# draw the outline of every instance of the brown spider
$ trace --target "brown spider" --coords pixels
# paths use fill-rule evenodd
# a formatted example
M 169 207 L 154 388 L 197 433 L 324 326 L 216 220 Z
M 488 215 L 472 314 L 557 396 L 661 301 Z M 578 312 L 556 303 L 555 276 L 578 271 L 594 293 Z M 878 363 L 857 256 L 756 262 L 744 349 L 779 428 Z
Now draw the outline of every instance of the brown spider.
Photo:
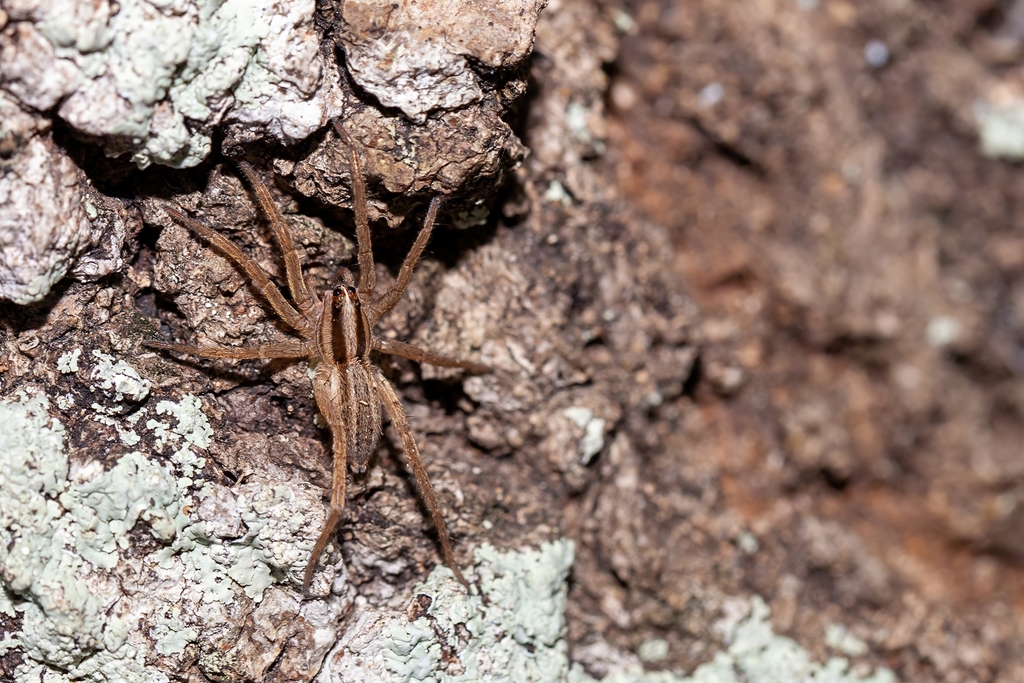
M 346 466 L 356 473 L 364 472 L 381 434 L 382 403 L 399 435 L 423 499 L 439 535 L 445 561 L 462 585 L 469 586 L 456 564 L 439 500 L 423 465 L 407 416 L 394 390 L 378 368 L 369 361 L 373 351 L 445 367 L 464 368 L 481 373 L 490 369 L 486 366 L 436 354 L 410 344 L 375 336 L 372 331 L 380 319 L 398 304 L 430 236 L 442 200 L 438 196 L 431 201 L 423 227 L 400 268 L 395 284 L 374 302 L 375 271 L 368 220 L 365 187 L 355 149 L 347 133 L 336 122 L 335 127 L 349 149 L 358 251 L 358 282 L 354 285 L 351 272 L 342 268 L 333 287 L 319 298 L 309 291 L 302 275 L 300 259 L 289 229 L 265 185 L 247 163 L 238 163 L 267 215 L 284 257 L 291 304 L 259 266 L 226 237 L 172 208 L 164 207 L 171 217 L 227 256 L 241 269 L 282 320 L 301 338 L 252 348 L 205 347 L 159 342 L 144 342 L 147 347 L 208 358 L 309 360 L 316 367 L 312 382 L 317 404 L 333 435 L 333 482 L 327 520 L 312 552 L 304 574 L 303 589 L 307 592 L 318 561 L 338 522 L 345 502 Z

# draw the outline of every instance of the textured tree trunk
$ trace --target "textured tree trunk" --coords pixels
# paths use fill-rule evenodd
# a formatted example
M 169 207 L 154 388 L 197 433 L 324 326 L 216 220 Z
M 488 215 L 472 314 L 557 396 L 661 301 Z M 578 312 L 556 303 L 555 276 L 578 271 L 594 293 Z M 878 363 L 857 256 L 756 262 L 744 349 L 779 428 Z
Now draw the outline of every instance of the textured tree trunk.
M 963 380 L 949 358 L 974 358 L 952 315 L 930 318 L 927 348 L 904 334 L 893 311 L 933 311 L 933 301 L 902 281 L 927 277 L 936 243 L 900 231 L 918 220 L 903 198 L 943 203 L 930 171 L 888 183 L 882 140 L 871 129 L 871 87 L 837 52 L 862 8 L 842 3 L 600 3 L 589 0 L 410 0 L 18 3 L 1 1 L 0 23 L 0 679 L 21 681 L 502 681 L 641 682 L 819 680 L 1014 680 L 1020 658 L 1011 598 L 996 597 L 955 615 L 940 599 L 919 545 L 887 546 L 859 511 L 909 510 L 877 501 L 921 495 L 896 474 L 904 421 L 937 438 L 940 465 L 923 457 L 919 484 L 963 540 L 1010 555 L 1020 550 L 1009 493 L 1019 478 L 1012 443 L 1014 386 L 1005 376 L 986 432 L 987 380 Z M 438 225 L 406 294 L 376 333 L 490 366 L 490 373 L 468 373 L 385 356 L 376 359 L 401 400 L 441 503 L 468 592 L 443 564 L 437 537 L 389 420 L 366 473 L 350 475 L 345 513 L 304 595 L 302 575 L 324 521 L 332 470 L 331 437 L 314 401 L 309 363 L 184 359 L 145 348 L 146 340 L 246 348 L 287 341 L 290 333 L 240 267 L 170 218 L 169 207 L 221 232 L 287 291 L 283 254 L 237 161 L 252 163 L 294 234 L 307 285 L 319 295 L 356 262 L 350 153 L 332 123 L 348 132 L 367 184 L 379 292 L 391 285 L 434 197 L 445 198 Z M 970 84 L 992 78 L 947 35 L 945 70 L 922 69 L 943 119 L 963 128 Z M 951 447 L 934 415 L 954 415 L 961 396 L 969 396 L 970 413 L 950 418 Z M 917 13 L 889 7 L 885 25 L 916 27 Z M 858 45 L 873 70 L 884 66 L 877 44 Z M 1016 241 L 992 257 L 1012 272 Z M 984 564 L 969 576 L 1016 578 Z
M 667 339 L 654 341 L 651 295 L 679 310 L 682 300 L 637 230 L 606 214 L 604 184 L 581 162 L 600 145 L 602 65 L 615 51 L 611 30 L 588 4 L 571 5 L 545 14 L 548 76 L 526 100 L 539 2 L 483 3 L 293 3 L 151 6 L 142 2 L 78 7 L 67 17 L 44 5 L 9 11 L 3 47 L 5 134 L 3 296 L 4 486 L 3 671 L 17 677 L 55 676 L 91 680 L 390 680 L 395 675 L 422 679 L 432 672 L 468 681 L 504 670 L 517 680 L 559 680 L 568 674 L 565 603 L 573 552 L 560 511 L 567 493 L 584 490 L 616 433 L 626 403 L 656 390 L 654 379 L 636 386 L 627 371 L 652 344 L 669 343 L 679 362 L 663 379 L 678 392 L 693 360 L 684 318 L 658 317 Z M 171 205 L 221 232 L 281 283 L 284 266 L 266 220 L 230 160 L 246 158 L 257 166 L 294 232 L 310 286 L 328 288 L 337 269 L 353 262 L 349 152 L 329 124 L 338 120 L 351 137 L 369 186 L 379 279 L 388 286 L 431 197 L 447 197 L 441 223 L 407 296 L 383 323 L 381 334 L 486 363 L 494 370 L 480 377 L 384 358 L 385 371 L 400 392 L 457 542 L 458 561 L 475 583 L 471 596 L 439 564 L 438 549 L 390 426 L 368 474 L 352 478 L 346 516 L 307 597 L 298 585 L 320 527 L 331 470 L 329 436 L 319 423 L 306 363 L 179 361 L 144 349 L 145 339 L 251 347 L 284 340 L 288 333 L 237 267 L 172 221 L 162 208 Z M 513 125 L 537 139 L 532 157 Z M 594 22 L 563 31 L 573 12 Z

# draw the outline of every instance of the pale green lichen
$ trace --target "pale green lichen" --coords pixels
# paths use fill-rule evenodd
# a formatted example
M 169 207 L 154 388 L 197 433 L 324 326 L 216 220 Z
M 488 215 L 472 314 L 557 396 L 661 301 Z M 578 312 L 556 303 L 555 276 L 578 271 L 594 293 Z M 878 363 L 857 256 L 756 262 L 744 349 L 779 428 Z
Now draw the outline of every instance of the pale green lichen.
M 213 432 L 203 411 L 201 401 L 192 394 L 186 394 L 179 403 L 163 400 L 156 405 L 157 415 L 171 415 L 178 423 L 173 427 L 166 423 L 153 420 L 147 421 L 147 427 L 157 432 L 157 447 L 161 448 L 168 443 L 177 443 L 182 439 L 186 443 L 171 456 L 172 461 L 180 465 L 185 478 L 192 478 L 196 470 L 205 466 L 205 459 L 194 454 L 190 447 L 208 448 Z
M 120 680 L 153 681 L 153 676 L 129 677 L 136 663 L 142 672 L 141 652 L 128 643 L 125 623 L 108 612 L 119 596 L 118 584 L 96 573 L 116 563 L 116 546 L 139 518 L 154 522 L 154 534 L 172 535 L 176 508 L 159 508 L 166 491 L 163 469 L 136 453 L 127 455 L 112 469 L 82 483 L 68 482 L 68 461 L 63 449 L 64 427 L 49 415 L 46 396 L 22 391 L 0 402 L 0 476 L 5 494 L 0 500 L 0 581 L 13 606 L 22 616 L 21 632 L 12 635 L 28 659 L 17 675 L 31 677 L 44 663 L 67 673 L 67 677 L 106 682 L 115 671 L 125 671 Z
M 94 392 L 99 391 L 112 398 L 117 405 L 106 407 L 94 402 L 91 407 L 94 412 L 93 419 L 98 422 L 114 428 L 121 442 L 128 447 L 135 447 L 142 439 L 134 429 L 122 427 L 120 416 L 126 407 L 120 403 L 126 399 L 135 403 L 140 403 L 148 397 L 152 385 L 150 381 L 141 377 L 136 369 L 122 360 L 115 362 L 113 357 L 94 349 L 93 355 L 98 361 L 89 375 L 93 382 L 90 389 Z M 140 408 L 126 419 L 133 428 L 145 412 L 146 408 Z M 58 405 L 62 410 L 68 407 L 67 402 L 58 399 Z
M 35 13 L 35 31 L 54 47 L 46 93 L 33 92 L 35 105 L 46 110 L 60 103 L 56 113 L 77 130 L 104 139 L 109 154 L 129 152 L 140 169 L 154 163 L 180 167 L 195 166 L 211 152 L 211 128 L 230 120 L 249 123 L 282 139 L 301 140 L 321 126 L 328 100 L 318 92 L 322 67 L 313 23 L 314 1 L 283 3 L 242 0 L 187 0 L 173 3 L 144 0 L 122 0 L 112 12 L 106 2 L 72 12 L 44 8 Z
M 414 592 L 413 611 L 430 599 L 425 614 L 411 621 L 400 616 L 386 620 L 382 627 L 384 667 L 396 683 L 466 683 L 483 680 L 499 683 L 597 683 L 578 664 L 570 666 L 565 640 L 566 579 L 573 560 L 572 543 L 566 540 L 545 545 L 540 551 L 501 553 L 486 544 L 476 552 L 481 593 L 468 596 L 447 568 L 439 567 Z M 770 609 L 757 595 L 749 601 L 734 600 L 734 617 L 719 624 L 728 647 L 689 676 L 667 672 L 645 672 L 640 665 L 607 675 L 602 683 L 795 683 L 894 683 L 896 676 L 884 668 L 864 677 L 850 672 L 848 660 L 837 657 L 818 665 L 794 640 L 775 634 L 768 619 Z M 668 656 L 668 642 L 658 639 L 645 642 L 640 651 L 644 661 L 658 661 Z
M 41 574 L 54 555 L 60 553 L 61 545 L 53 542 L 55 524 L 62 512 L 56 499 L 66 486 L 68 462 L 63 450 L 64 426 L 48 415 L 49 403 L 42 393 L 30 395 L 22 390 L 11 400 L 0 402 L 0 475 L 5 495 L 0 498 L 0 574 L 8 590 L 17 593 L 31 590 L 36 577 Z
M 60 671 L 35 661 L 25 661 L 14 671 L 14 683 L 170 683 L 166 674 L 146 664 L 143 650 L 126 644 L 114 651 L 102 650 L 84 661 L 82 665 L 69 672 Z
M 748 555 L 754 555 L 759 549 L 760 545 L 756 537 L 748 531 L 744 531 L 737 537 L 736 542 L 737 547 L 743 552 Z
M 93 390 L 100 390 L 118 402 L 127 399 L 136 403 L 143 401 L 149 394 L 152 385 L 150 381 L 142 378 L 135 369 L 123 361 L 114 362 L 114 358 L 95 349 L 92 354 L 98 361 L 90 374 L 90 379 L 96 380 L 93 385 Z
M 307 532 L 316 526 L 298 509 L 317 509 L 318 494 L 287 486 L 254 483 L 239 486 L 236 495 L 223 496 L 232 503 L 230 513 L 238 516 L 246 531 L 237 538 L 218 538 L 215 520 L 202 520 L 185 529 L 172 547 L 162 552 L 159 558 L 166 567 L 176 555 L 186 566 L 186 574 L 197 584 L 205 602 L 229 602 L 235 599 L 232 582 L 241 586 L 248 597 L 259 603 L 269 585 L 287 580 L 293 572 L 304 569 L 314 541 Z M 200 500 L 213 495 L 213 485 L 209 485 L 199 493 Z
M 222 540 L 205 533 L 207 521 L 191 521 L 184 511 L 193 505 L 189 477 L 177 477 L 173 471 L 138 452 L 126 453 L 106 472 L 98 462 L 79 466 L 72 481 L 63 447 L 64 427 L 48 413 L 49 403 L 43 394 L 20 393 L 0 402 L 0 478 L 5 494 L 0 500 L 0 612 L 22 615 L 22 631 L 0 638 L 4 651 L 20 646 L 27 660 L 17 674 L 24 680 L 165 681 L 165 675 L 145 670 L 146 647 L 130 640 L 127 626 L 117 614 L 122 594 L 116 572 L 133 527 L 141 520 L 155 538 L 170 545 L 142 562 L 155 567 L 161 559 L 185 580 L 171 595 L 172 602 L 193 591 L 224 603 L 237 598 L 232 587 L 237 583 L 256 601 L 272 582 L 286 580 L 291 569 L 304 566 L 312 543 L 295 542 L 313 525 L 295 510 L 297 502 L 316 510 L 319 496 L 307 491 L 308 500 L 296 501 L 297 494 L 287 486 L 243 484 L 236 500 L 241 538 Z M 209 444 L 211 431 L 197 398 L 187 395 L 180 403 L 162 402 L 157 411 L 174 417 L 178 425 L 167 432 L 185 445 L 176 454 Z M 166 597 L 150 596 L 155 603 L 167 606 L 155 619 L 150 634 L 162 655 L 179 653 L 201 634 L 197 624 L 188 623 L 175 603 L 160 602 Z M 198 464 L 195 460 L 178 464 L 182 469 Z
M 63 374 L 73 373 L 79 371 L 78 360 L 82 352 L 80 348 L 76 348 L 63 354 L 58 359 L 57 364 L 58 370 Z
M 181 607 L 175 606 L 170 610 L 170 614 L 158 620 L 152 634 L 156 643 L 156 650 L 165 656 L 183 653 L 188 644 L 195 641 L 200 633 L 182 620 Z
M 604 434 L 606 423 L 605 419 L 595 417 L 594 412 L 589 408 L 577 406 L 572 406 L 563 410 L 563 414 L 579 428 L 584 430 L 584 434 L 578 445 L 581 465 L 588 465 L 592 460 L 604 447 Z
M 128 0 L 108 21 L 95 27 L 95 32 L 104 34 L 87 39 L 102 49 L 84 51 L 61 34 L 73 33 L 85 38 L 83 28 L 69 25 L 75 17 L 54 13 L 38 27 L 57 47 L 57 55 L 73 60 L 83 72 L 96 79 L 74 96 L 63 108 L 72 125 L 102 127 L 95 133 L 119 136 L 134 141 L 134 161 L 142 168 L 155 162 L 180 167 L 193 166 L 208 155 L 212 141 L 206 132 L 191 133 L 184 120 L 186 115 L 201 121 L 207 119 L 210 104 L 219 105 L 241 78 L 248 62 L 268 27 L 264 22 L 256 22 L 246 2 L 197 2 L 189 16 L 157 11 L 147 2 Z M 94 122 L 78 107 L 105 96 L 104 88 L 114 88 L 125 112 Z M 158 108 L 157 104 L 168 100 L 171 105 Z M 150 40 L 153 35 L 162 36 L 160 41 Z
M 124 455 L 112 469 L 93 479 L 73 487 L 61 495 L 60 502 L 74 517 L 82 530 L 76 539 L 76 550 L 85 560 L 102 569 L 112 569 L 118 562 L 118 549 L 127 548 L 127 534 L 140 519 L 148 524 L 154 537 L 166 542 L 174 539 L 178 532 L 188 526 L 189 520 L 181 508 L 190 501 L 177 486 L 172 473 L 136 451 Z
M 657 662 L 666 659 L 669 653 L 669 644 L 664 638 L 655 638 L 644 641 L 638 648 L 636 653 L 640 659 L 645 662 Z
M 470 207 L 458 212 L 452 218 L 452 225 L 458 229 L 465 229 L 473 227 L 485 225 L 490 217 L 490 205 L 482 199 L 477 199 Z
M 557 180 L 552 180 L 543 196 L 544 200 L 550 203 L 560 203 L 566 206 L 570 206 L 573 200 L 571 196 L 566 190 L 564 186 Z
M 162 401 L 157 404 L 156 411 L 158 415 L 170 414 L 177 419 L 177 425 L 173 428 L 173 432 L 183 437 L 186 442 L 204 449 L 209 446 L 212 430 L 206 417 L 202 410 L 202 405 L 198 398 L 191 394 L 186 394 L 179 403 L 168 401 Z
M 11 650 L 18 647 L 18 641 L 15 635 L 8 633 L 3 636 L 0 640 L 0 657 L 4 656 Z M 7 616 L 14 616 L 13 603 L 10 603 L 10 614 Z M 6 601 L 10 602 L 8 597 Z
M 1016 160 L 1024 159 L 1024 98 L 1004 95 L 993 100 L 979 99 L 973 104 L 973 111 L 977 124 L 983 154 L 989 157 Z
M 64 426 L 49 415 L 49 403 L 44 393 L 23 391 L 0 401 L 0 564 L 0 613 L 20 617 L 21 631 L 0 635 L 0 653 L 20 647 L 26 662 L 15 672 L 18 680 L 154 683 L 168 680 L 164 674 L 146 669 L 145 662 L 156 651 L 165 656 L 180 654 L 203 633 L 202 613 L 183 609 L 183 600 L 230 603 L 243 592 L 256 602 L 273 582 L 295 582 L 294 575 L 304 569 L 321 519 L 308 519 L 300 510 L 311 510 L 322 516 L 321 493 L 316 487 L 248 482 L 231 490 L 206 483 L 197 497 L 194 486 L 206 461 L 193 451 L 209 447 L 213 433 L 198 398 L 188 394 L 178 402 L 162 401 L 154 408 L 168 423 L 149 421 L 156 450 L 175 450 L 164 463 L 136 451 L 125 453 L 107 470 L 99 460 L 70 465 L 63 448 Z M 150 386 L 130 365 L 97 352 L 93 390 L 106 392 L 114 401 L 146 399 Z M 165 547 L 126 566 L 123 553 L 130 545 L 129 533 L 141 521 Z M 122 440 L 140 423 L 147 409 L 143 406 L 127 417 L 97 404 L 93 418 L 116 429 Z M 160 576 L 155 590 L 124 595 L 127 577 Z M 214 491 L 225 504 L 190 519 L 189 512 Z M 123 619 L 139 610 L 145 621 L 130 630 Z
M 827 626 L 825 632 L 825 643 L 830 647 L 849 656 L 857 657 L 866 655 L 869 650 L 869 645 L 851 633 L 843 625 L 834 623 Z
M 165 400 L 158 403 L 155 410 L 158 415 L 169 415 L 176 419 L 177 423 L 173 428 L 167 423 L 151 420 L 147 423 L 147 427 L 155 432 L 157 436 L 157 447 L 162 448 L 168 443 L 177 443 L 183 438 L 187 444 L 205 448 L 209 446 L 212 435 L 212 429 L 202 409 L 201 401 L 192 394 L 186 394 L 179 403 Z
M 9 594 L 5 588 L 0 587 L 0 613 L 12 618 L 16 616 L 16 613 L 14 608 L 14 604 Z
M 383 653 L 386 667 L 394 676 L 395 681 L 433 681 L 448 683 L 468 683 L 485 679 L 497 683 L 558 682 L 564 680 L 568 672 L 567 647 L 564 638 L 566 626 L 564 615 L 567 592 L 566 578 L 572 565 L 574 552 L 571 541 L 562 540 L 546 544 L 538 551 L 500 552 L 486 544 L 475 552 L 482 594 L 468 595 L 446 567 L 436 568 L 426 582 L 415 589 L 414 594 L 431 599 L 426 614 L 413 621 L 397 619 L 385 626 Z M 442 652 L 448 652 L 447 663 L 442 666 Z
M 581 103 L 574 100 L 569 103 L 565 112 L 565 119 L 566 127 L 574 139 L 582 143 L 590 143 L 593 139 L 593 135 L 588 125 L 589 111 L 587 107 Z
M 434 673 L 439 667 L 441 660 L 441 646 L 434 634 L 430 621 L 424 618 L 410 623 L 403 623 L 397 620 L 392 622 L 385 630 L 383 635 L 386 639 L 385 648 L 383 652 L 387 667 L 395 676 L 395 681 L 405 682 L 435 680 Z
M 238 538 L 219 538 L 210 529 L 211 522 L 202 520 L 178 530 L 174 543 L 158 553 L 156 559 L 163 567 L 169 567 L 174 560 L 184 563 L 187 576 L 201 592 L 204 601 L 226 603 L 235 599 L 232 582 L 242 587 L 247 596 L 258 602 L 271 584 L 285 580 L 296 567 L 303 568 L 313 544 L 302 532 L 314 526 L 307 518 L 296 512 L 296 508 L 319 510 L 319 495 L 284 486 L 273 486 L 256 483 L 239 486 L 236 495 L 229 495 L 235 515 L 244 523 L 246 532 Z M 182 445 L 169 456 L 184 475 L 176 480 L 178 489 L 184 491 L 195 483 L 193 479 L 207 461 L 194 453 L 193 448 L 208 448 L 213 432 L 199 399 L 187 393 L 179 402 L 160 401 L 155 408 L 157 415 L 172 417 L 175 424 L 150 419 L 146 425 L 156 436 L 155 447 L 162 450 L 169 445 Z M 201 501 L 212 493 L 212 484 L 201 489 L 197 497 Z M 308 498 L 298 505 L 297 497 L 302 495 Z
M 136 445 L 141 441 L 141 437 L 133 430 L 125 430 L 118 428 L 119 437 L 123 444 L 129 447 L 132 447 Z
M 794 640 L 775 634 L 769 620 L 770 610 L 762 598 L 755 596 L 749 600 L 749 615 L 739 620 L 727 620 L 722 628 L 728 648 L 718 653 L 712 661 L 697 668 L 691 677 L 668 672 L 645 672 L 639 667 L 613 673 L 602 679 L 602 683 L 742 683 L 746 681 L 761 683 L 895 683 L 896 677 L 890 669 L 880 668 L 870 675 L 862 676 L 849 671 L 849 660 L 839 657 L 833 657 L 823 664 L 812 661 L 809 653 Z M 568 678 L 569 683 L 597 683 L 575 664 Z
M 93 403 L 90 407 L 94 410 L 93 420 L 100 423 L 114 428 L 121 442 L 128 447 L 132 447 L 136 445 L 141 441 L 141 437 L 133 430 L 122 427 L 120 420 L 115 419 L 109 415 L 115 415 L 120 411 L 120 406 L 113 410 L 105 408 L 97 403 Z M 67 402 L 63 401 L 58 397 L 57 402 L 59 407 L 64 410 L 68 407 Z M 131 417 L 137 417 L 146 412 L 145 409 L 141 409 L 128 418 L 130 422 Z
M 340 644 L 353 659 L 353 666 L 379 670 L 391 677 L 366 676 L 360 680 L 389 680 L 399 683 L 463 683 L 485 680 L 495 683 L 598 683 L 577 664 L 570 665 L 565 639 L 566 580 L 573 561 L 572 541 L 562 540 L 532 551 L 502 553 L 486 545 L 476 551 L 480 591 L 468 595 L 446 567 L 437 567 L 426 582 L 414 588 L 410 616 L 388 616 L 377 622 L 383 644 L 380 656 L 373 653 L 375 638 L 364 634 L 361 648 L 354 642 Z M 835 657 L 822 664 L 812 661 L 810 654 L 792 639 L 775 634 L 768 618 L 771 612 L 761 597 L 731 600 L 725 617 L 717 626 L 727 647 L 688 676 L 667 671 L 646 672 L 638 665 L 606 675 L 604 683 L 896 683 L 893 672 L 883 667 L 868 675 L 854 674 L 846 658 Z M 640 647 L 644 661 L 663 660 L 668 654 L 668 642 L 655 638 Z M 340 667 L 323 675 L 322 681 L 345 681 L 354 673 Z

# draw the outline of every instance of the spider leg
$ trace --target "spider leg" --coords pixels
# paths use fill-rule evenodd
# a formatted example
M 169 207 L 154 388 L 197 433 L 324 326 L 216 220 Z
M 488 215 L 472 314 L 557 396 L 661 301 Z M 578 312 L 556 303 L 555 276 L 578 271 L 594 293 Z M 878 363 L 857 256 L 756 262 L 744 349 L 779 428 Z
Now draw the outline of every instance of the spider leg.
M 344 458 L 339 459 L 336 449 L 331 500 L 324 526 L 311 553 L 304 573 L 303 584 L 303 592 L 307 594 L 320 557 L 335 531 L 344 507 L 345 497 L 346 475 Z
M 307 593 L 320 557 L 335 531 L 345 504 L 346 490 L 347 453 L 346 432 L 344 428 L 344 417 L 327 383 L 314 381 L 314 393 L 319 407 L 330 427 L 333 447 L 333 466 L 331 498 L 324 526 L 315 544 L 305 570 L 303 582 L 303 592 Z
M 385 354 L 398 356 L 419 362 L 423 362 L 440 367 L 462 368 L 481 373 L 490 372 L 492 368 L 486 365 L 434 353 L 420 348 L 414 345 L 386 338 L 374 337 L 373 342 L 373 349 Z
M 306 358 L 310 355 L 305 345 L 299 342 L 288 342 L 264 345 L 257 347 L 224 347 L 210 346 L 204 347 L 155 341 L 144 341 L 143 345 L 149 348 L 208 358 L 249 360 L 254 359 L 287 359 L 296 360 Z
M 237 164 L 253 188 L 261 206 L 270 219 L 271 225 L 282 251 L 285 264 L 289 290 L 294 301 L 304 313 L 312 309 L 314 302 L 303 278 L 300 259 L 290 229 L 276 205 L 266 185 L 258 176 L 251 165 L 241 160 Z
M 365 182 L 362 176 L 360 163 L 352 139 L 338 121 L 334 121 L 334 127 L 349 149 L 350 159 L 350 170 L 354 210 L 357 234 L 358 250 L 359 279 L 357 289 L 360 296 L 364 301 L 369 301 L 375 288 L 376 282 L 375 266 L 372 254 L 371 234 L 369 229 Z
M 401 267 L 395 283 L 380 299 L 372 304 L 368 317 L 371 327 L 375 326 L 379 319 L 392 310 L 402 297 L 411 279 L 413 271 L 421 256 L 430 237 L 442 201 L 441 197 L 435 197 L 431 202 L 422 228 L 413 246 L 407 255 Z
M 441 506 L 436 492 L 423 465 L 407 416 L 401 403 L 394 390 L 381 373 L 375 369 L 374 377 L 380 397 L 402 441 L 405 453 L 418 484 L 423 501 L 437 530 L 445 562 L 453 572 L 460 583 L 468 589 L 469 585 L 456 564 Z
M 307 318 L 293 307 L 284 297 L 277 287 L 254 261 L 236 245 L 218 232 L 184 215 L 175 209 L 164 205 L 164 210 L 176 221 L 204 239 L 220 251 L 242 269 L 281 319 L 292 328 L 304 334 L 308 331 L 310 324 Z

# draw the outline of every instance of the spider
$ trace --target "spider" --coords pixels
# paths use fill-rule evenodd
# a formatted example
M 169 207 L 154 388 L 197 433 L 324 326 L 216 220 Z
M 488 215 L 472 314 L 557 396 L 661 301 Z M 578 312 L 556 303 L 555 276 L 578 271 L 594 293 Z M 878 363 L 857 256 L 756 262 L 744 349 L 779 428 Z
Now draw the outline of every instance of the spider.
M 238 163 L 268 218 L 284 258 L 290 303 L 257 263 L 223 235 L 167 206 L 164 210 L 175 220 L 233 261 L 298 339 L 247 348 L 190 345 L 152 341 L 144 342 L 150 348 L 206 358 L 308 360 L 315 368 L 312 381 L 315 400 L 332 433 L 333 471 L 327 518 L 305 569 L 303 591 L 307 593 L 318 561 L 340 519 L 346 496 L 346 469 L 362 474 L 377 446 L 382 426 L 382 404 L 397 430 L 423 500 L 437 530 L 445 562 L 464 586 L 469 585 L 456 564 L 439 499 L 424 467 L 406 414 L 394 389 L 370 359 L 372 351 L 444 367 L 461 368 L 476 372 L 490 371 L 487 366 L 430 352 L 414 345 L 373 335 L 374 326 L 400 301 L 431 234 L 442 201 L 438 196 L 431 201 L 424 224 L 400 269 L 394 285 L 374 301 L 376 281 L 368 219 L 365 184 L 352 140 L 337 122 L 334 126 L 349 150 L 357 244 L 358 279 L 347 269 L 340 269 L 333 286 L 319 297 L 310 291 L 303 277 L 301 262 L 290 231 L 264 183 L 247 162 Z

